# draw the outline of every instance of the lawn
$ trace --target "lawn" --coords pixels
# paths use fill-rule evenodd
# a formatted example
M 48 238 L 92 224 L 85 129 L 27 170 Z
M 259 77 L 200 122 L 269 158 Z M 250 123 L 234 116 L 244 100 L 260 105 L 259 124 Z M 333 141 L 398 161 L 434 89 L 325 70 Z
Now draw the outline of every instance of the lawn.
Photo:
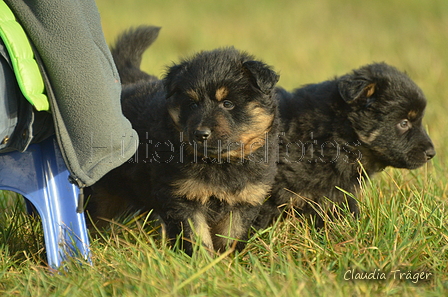
M 311 296 L 448 296 L 448 232 L 447 177 L 448 79 L 448 0 L 379 0 L 375 1 L 333 0 L 271 0 L 180 1 L 168 0 L 148 1 L 97 0 L 107 42 L 111 44 L 119 33 L 131 26 L 150 24 L 162 27 L 159 38 L 145 54 L 142 68 L 151 74 L 163 76 L 166 66 L 197 51 L 232 45 L 239 49 L 247 51 L 274 67 L 282 75 L 278 84 L 289 90 L 304 84 L 326 80 L 368 63 L 384 61 L 404 71 L 422 88 L 428 100 L 424 124 L 435 144 L 437 155 L 428 165 L 414 171 L 389 169 L 366 181 L 356 198 L 361 202 L 360 220 L 350 218 L 328 223 L 324 229 L 317 229 L 293 214 L 285 220 L 251 238 L 246 249 L 239 253 L 212 256 L 199 245 L 192 257 L 170 248 L 159 238 L 158 231 L 143 216 L 134 220 L 129 219 L 113 226 L 110 231 L 91 239 L 93 267 L 79 259 L 67 262 L 57 273 L 47 267 L 40 223 L 38 219 L 24 214 L 22 201 L 9 193 L 0 192 L 0 227 L 0 296 Z

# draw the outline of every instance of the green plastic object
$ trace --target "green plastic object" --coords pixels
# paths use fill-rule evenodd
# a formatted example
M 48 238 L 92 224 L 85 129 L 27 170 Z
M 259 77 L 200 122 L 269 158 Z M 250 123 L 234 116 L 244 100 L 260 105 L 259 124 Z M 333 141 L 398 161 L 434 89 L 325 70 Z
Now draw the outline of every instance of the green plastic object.
M 49 111 L 50 107 L 48 99 L 45 93 L 45 86 L 37 62 L 34 58 L 34 54 L 26 34 L 21 25 L 16 20 L 15 16 L 6 4 L 1 0 L 0 1 L 0 35 L 8 51 L 15 74 L 20 88 L 25 98 L 39 111 Z

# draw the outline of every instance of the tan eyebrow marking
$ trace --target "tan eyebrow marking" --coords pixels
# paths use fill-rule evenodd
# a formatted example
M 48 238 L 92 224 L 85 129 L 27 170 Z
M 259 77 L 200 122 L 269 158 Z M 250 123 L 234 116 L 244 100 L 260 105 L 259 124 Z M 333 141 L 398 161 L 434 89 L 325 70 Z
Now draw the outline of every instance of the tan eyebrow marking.
M 366 93 L 366 97 L 370 97 L 374 94 L 376 85 L 375 83 L 372 83 L 368 85 L 365 89 Z
M 418 118 L 419 112 L 414 110 L 410 110 L 412 111 L 409 111 L 408 115 L 408 119 L 410 120 L 414 120 Z
M 221 87 L 216 90 L 215 97 L 217 101 L 221 101 L 226 98 L 229 92 L 227 88 L 228 87 Z
M 198 102 L 200 101 L 200 97 L 198 93 L 194 90 L 192 89 L 188 90 L 187 89 L 186 93 L 193 101 Z

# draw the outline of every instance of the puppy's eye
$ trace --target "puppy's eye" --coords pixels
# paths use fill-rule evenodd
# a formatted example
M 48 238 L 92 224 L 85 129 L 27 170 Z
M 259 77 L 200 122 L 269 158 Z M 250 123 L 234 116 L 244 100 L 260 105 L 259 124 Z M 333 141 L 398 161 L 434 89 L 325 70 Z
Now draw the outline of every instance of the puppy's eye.
M 228 100 L 224 100 L 222 103 L 222 107 L 229 110 L 233 109 L 235 106 L 233 102 Z
M 401 130 L 401 132 L 405 132 L 411 128 L 411 122 L 410 124 L 409 120 L 405 119 L 406 120 L 402 120 L 398 125 L 399 130 Z
M 196 110 L 199 106 L 196 102 L 191 102 L 189 105 L 190 109 L 192 110 Z

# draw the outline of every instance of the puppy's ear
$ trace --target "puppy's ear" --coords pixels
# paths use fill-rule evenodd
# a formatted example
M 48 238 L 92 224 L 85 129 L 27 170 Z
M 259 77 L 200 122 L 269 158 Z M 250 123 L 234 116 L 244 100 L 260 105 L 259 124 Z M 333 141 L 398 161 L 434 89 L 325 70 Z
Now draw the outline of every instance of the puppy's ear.
M 279 79 L 279 75 L 268 66 L 260 61 L 247 61 L 243 63 L 243 67 L 246 72 L 249 76 L 253 85 L 260 90 L 265 94 L 269 94 L 277 83 Z
M 177 65 L 176 65 L 169 67 L 167 73 L 163 79 L 163 83 L 166 91 L 166 98 L 168 98 L 172 96 L 177 90 L 180 83 L 180 78 L 186 70 L 186 69 L 185 65 L 181 64 Z
M 353 76 L 344 76 L 339 79 L 338 85 L 338 89 L 341 96 L 348 103 L 356 101 L 360 99 L 365 99 L 369 98 L 375 94 L 376 90 L 376 83 L 360 78 L 353 78 Z

